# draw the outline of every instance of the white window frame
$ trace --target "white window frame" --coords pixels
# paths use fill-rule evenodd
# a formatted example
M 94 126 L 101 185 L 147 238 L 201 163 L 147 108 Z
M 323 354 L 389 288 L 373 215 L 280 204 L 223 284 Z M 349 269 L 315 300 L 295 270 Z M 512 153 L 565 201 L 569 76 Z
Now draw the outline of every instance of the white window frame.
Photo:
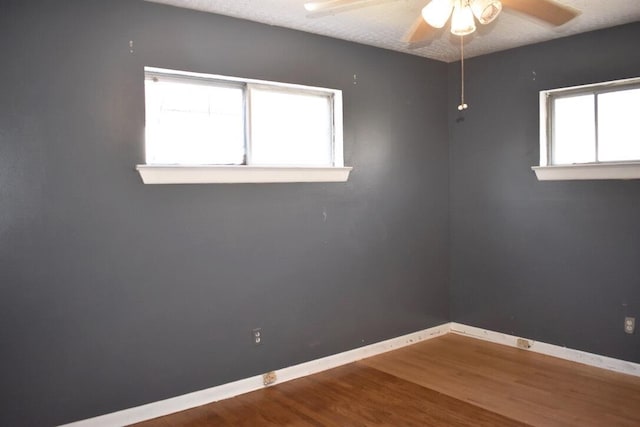
M 600 161 L 588 163 L 579 163 L 567 165 L 556 165 L 552 164 L 553 125 L 552 121 L 553 115 L 553 100 L 567 95 L 590 94 L 596 94 L 620 90 L 624 88 L 634 89 L 640 86 L 640 77 L 587 85 L 540 91 L 540 166 L 533 166 L 532 170 L 536 173 L 537 179 L 541 181 L 550 180 L 593 180 L 616 179 L 640 179 L 640 160 L 618 162 Z
M 145 66 L 145 79 L 149 75 L 157 75 L 179 80 L 198 79 L 215 83 L 242 85 L 249 97 L 252 87 L 263 87 L 301 93 L 322 94 L 330 96 L 332 100 L 333 125 L 332 164 L 327 166 L 256 166 L 249 164 L 236 165 L 182 164 L 140 164 L 136 166 L 144 184 L 194 184 L 217 183 L 270 183 L 293 182 L 347 182 L 352 167 L 344 167 L 343 152 L 343 127 L 342 90 L 306 86 L 276 82 L 173 70 Z M 250 159 L 250 141 L 246 146 L 246 160 Z M 248 129 L 248 116 L 245 123 Z M 251 130 L 246 129 L 247 136 Z

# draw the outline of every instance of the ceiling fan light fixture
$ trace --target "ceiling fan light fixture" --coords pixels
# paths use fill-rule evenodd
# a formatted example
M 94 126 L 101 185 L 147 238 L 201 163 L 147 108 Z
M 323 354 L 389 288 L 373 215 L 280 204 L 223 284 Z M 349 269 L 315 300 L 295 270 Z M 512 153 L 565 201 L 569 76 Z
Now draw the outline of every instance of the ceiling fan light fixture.
M 433 0 L 422 9 L 422 15 L 425 21 L 431 26 L 435 28 L 443 28 L 451 14 L 453 7 L 453 0 Z
M 470 6 L 473 13 L 481 24 L 486 25 L 495 20 L 500 13 L 502 9 L 502 3 L 497 0 L 473 0 Z
M 455 4 L 451 21 L 451 33 L 458 36 L 464 36 L 473 33 L 476 29 L 473 13 L 466 0 L 458 0 Z

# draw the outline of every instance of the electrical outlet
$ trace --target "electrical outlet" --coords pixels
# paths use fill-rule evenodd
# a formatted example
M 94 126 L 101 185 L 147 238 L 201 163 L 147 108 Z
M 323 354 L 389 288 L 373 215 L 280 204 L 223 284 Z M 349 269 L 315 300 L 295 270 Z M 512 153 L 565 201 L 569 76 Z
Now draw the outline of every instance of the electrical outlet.
M 256 328 L 252 330 L 252 336 L 254 344 L 254 345 L 258 345 L 262 344 L 263 340 L 261 328 Z
M 270 372 L 263 374 L 263 384 L 266 386 L 270 385 L 276 382 L 277 380 L 277 376 L 275 371 L 270 371 Z
M 635 330 L 635 318 L 633 317 L 626 317 L 625 320 L 624 325 L 624 329 L 625 333 L 629 334 L 633 334 Z
M 523 349 L 529 349 L 531 346 L 531 342 L 528 340 L 520 338 L 518 338 L 517 341 L 517 347 Z

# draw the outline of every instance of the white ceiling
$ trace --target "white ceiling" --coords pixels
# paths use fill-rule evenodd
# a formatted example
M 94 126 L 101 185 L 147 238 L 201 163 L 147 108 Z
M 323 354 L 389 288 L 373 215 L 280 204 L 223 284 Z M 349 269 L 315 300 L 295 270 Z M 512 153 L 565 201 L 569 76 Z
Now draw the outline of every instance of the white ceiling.
M 220 14 L 366 44 L 448 62 L 456 61 L 459 57 L 459 39 L 451 35 L 446 27 L 428 44 L 411 48 L 402 42 L 403 36 L 413 23 L 428 0 L 371 0 L 364 6 L 325 16 L 309 17 L 303 5 L 307 0 L 146 0 L 171 5 Z M 640 20 L 640 0 L 558 0 L 558 2 L 574 7 L 582 12 L 579 16 L 561 27 L 556 27 L 507 9 L 491 24 L 484 26 L 478 25 L 478 30 L 473 35 L 465 37 L 465 56 L 471 57 L 552 39 Z

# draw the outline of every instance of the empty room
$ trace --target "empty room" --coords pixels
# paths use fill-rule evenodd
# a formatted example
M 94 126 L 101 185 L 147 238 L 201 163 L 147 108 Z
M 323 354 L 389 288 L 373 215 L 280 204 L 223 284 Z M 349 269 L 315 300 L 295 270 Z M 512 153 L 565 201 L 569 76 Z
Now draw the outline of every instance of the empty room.
M 640 2 L 635 0 L 0 0 L 0 370 L 0 426 L 548 426 L 640 426 L 640 225 Z

